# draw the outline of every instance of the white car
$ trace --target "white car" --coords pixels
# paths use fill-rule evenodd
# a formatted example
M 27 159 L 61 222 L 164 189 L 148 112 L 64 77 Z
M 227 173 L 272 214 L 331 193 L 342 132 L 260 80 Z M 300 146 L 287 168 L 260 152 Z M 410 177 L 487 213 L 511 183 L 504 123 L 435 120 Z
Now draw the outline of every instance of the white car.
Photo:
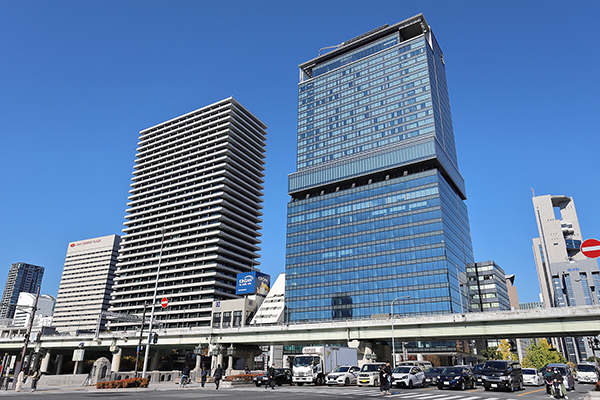
M 385 366 L 385 363 L 365 363 L 362 367 L 359 373 L 358 378 L 358 382 L 357 384 L 359 387 L 364 385 L 367 386 L 372 386 L 379 387 L 379 368 Z
M 545 383 L 543 377 L 539 374 L 537 369 L 533 368 L 524 368 L 522 369 L 523 377 L 523 384 L 526 385 L 542 386 Z
M 398 366 L 392 370 L 392 375 L 394 378 L 393 384 L 397 387 L 401 387 L 412 388 L 415 386 L 425 387 L 425 374 L 421 368 L 414 366 Z
M 342 385 L 346 386 L 356 384 L 357 382 L 358 373 L 360 370 L 360 368 L 356 366 L 343 365 L 345 366 L 338 366 L 331 372 L 327 375 L 326 382 L 327 385 Z

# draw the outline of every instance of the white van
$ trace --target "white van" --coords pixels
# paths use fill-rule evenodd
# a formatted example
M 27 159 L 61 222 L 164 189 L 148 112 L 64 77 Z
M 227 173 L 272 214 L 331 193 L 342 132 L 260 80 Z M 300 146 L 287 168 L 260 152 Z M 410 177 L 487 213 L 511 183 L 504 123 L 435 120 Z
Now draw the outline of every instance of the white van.
M 357 385 L 360 387 L 364 385 L 369 386 L 379 386 L 379 368 L 386 365 L 380 362 L 378 363 L 364 363 L 358 375 Z
M 595 363 L 589 362 L 582 362 L 577 365 L 577 379 L 579 383 L 596 383 L 599 378 L 598 369 Z

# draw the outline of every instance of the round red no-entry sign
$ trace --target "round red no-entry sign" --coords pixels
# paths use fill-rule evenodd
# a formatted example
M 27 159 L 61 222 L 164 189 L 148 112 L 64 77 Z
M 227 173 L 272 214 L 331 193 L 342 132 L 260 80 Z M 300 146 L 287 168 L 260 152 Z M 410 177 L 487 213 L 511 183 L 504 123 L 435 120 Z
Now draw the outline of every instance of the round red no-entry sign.
M 164 296 L 161 300 L 161 305 L 164 309 L 165 308 L 168 306 L 168 299 L 165 297 Z
M 600 257 L 600 241 L 596 239 L 586 239 L 581 245 L 581 250 L 584 255 L 589 258 L 596 258 Z

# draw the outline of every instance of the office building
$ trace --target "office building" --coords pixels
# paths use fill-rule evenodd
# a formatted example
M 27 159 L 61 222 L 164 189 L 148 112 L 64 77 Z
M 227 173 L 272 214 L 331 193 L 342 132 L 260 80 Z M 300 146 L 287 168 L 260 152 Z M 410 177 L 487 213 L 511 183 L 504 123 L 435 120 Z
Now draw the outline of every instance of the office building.
M 600 305 L 600 271 L 596 260 L 587 258 L 580 250 L 581 244 L 584 239 L 581 232 L 573 198 L 561 195 L 557 196 L 545 195 L 532 198 L 539 233 L 539 237 L 533 239 L 533 250 L 541 291 L 541 296 L 545 307 L 560 307 L 592 305 Z M 586 338 L 564 338 L 554 340 L 554 344 L 558 346 L 569 361 L 576 363 L 585 359 L 593 354 Z
M 99 327 L 100 331 L 105 330 L 106 320 L 101 314 L 108 310 L 115 273 L 120 242 L 120 235 L 109 235 L 101 237 L 71 242 L 68 246 L 63 270 L 58 292 L 56 305 L 53 317 L 53 325 L 59 333 L 75 333 L 79 331 L 95 331 Z
M 524 310 L 539 309 L 544 308 L 544 303 L 542 302 L 527 302 L 525 303 L 520 303 L 519 305 L 519 309 Z
M 17 304 L 20 292 L 31 293 L 37 293 L 41 285 L 44 272 L 44 267 L 19 262 L 11 265 L 2 298 L 0 309 L 0 319 L 6 318 L 13 319 L 15 312 L 15 305 Z
M 343 43 L 333 50 L 301 64 L 298 95 L 297 170 L 289 176 L 286 266 L 286 317 L 290 322 L 369 318 L 374 314 L 388 314 L 394 300 L 393 314 L 416 315 L 461 312 L 461 295 L 459 288 L 459 274 L 464 277 L 465 265 L 473 262 L 473 258 L 464 181 L 458 170 L 443 53 L 422 14 L 391 26 L 385 25 Z
M 483 261 L 485 262 L 471 263 L 467 265 L 466 272 L 468 287 L 469 301 L 470 311 L 475 312 L 511 310 L 506 276 L 504 270 L 493 261 Z
M 254 271 L 258 265 L 260 237 L 266 125 L 233 98 L 228 98 L 141 131 L 139 139 L 124 230 L 110 308 L 111 312 L 142 315 L 144 304 L 151 306 L 159 264 L 158 303 L 165 296 L 168 301 L 168 308 L 157 307 L 156 316 L 164 328 L 210 326 L 213 301 L 236 299 L 236 275 L 241 272 Z M 130 323 L 110 321 L 111 330 L 123 330 L 130 327 Z

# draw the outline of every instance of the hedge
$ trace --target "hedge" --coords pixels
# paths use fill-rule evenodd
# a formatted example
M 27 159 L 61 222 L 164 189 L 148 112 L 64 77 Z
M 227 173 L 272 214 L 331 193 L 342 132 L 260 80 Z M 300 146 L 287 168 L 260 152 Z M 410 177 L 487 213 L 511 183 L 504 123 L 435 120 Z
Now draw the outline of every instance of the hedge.
M 147 388 L 149 384 L 149 378 L 129 378 L 131 379 L 115 380 L 116 381 L 99 382 L 96 384 L 96 388 L 99 389 L 127 388 Z

